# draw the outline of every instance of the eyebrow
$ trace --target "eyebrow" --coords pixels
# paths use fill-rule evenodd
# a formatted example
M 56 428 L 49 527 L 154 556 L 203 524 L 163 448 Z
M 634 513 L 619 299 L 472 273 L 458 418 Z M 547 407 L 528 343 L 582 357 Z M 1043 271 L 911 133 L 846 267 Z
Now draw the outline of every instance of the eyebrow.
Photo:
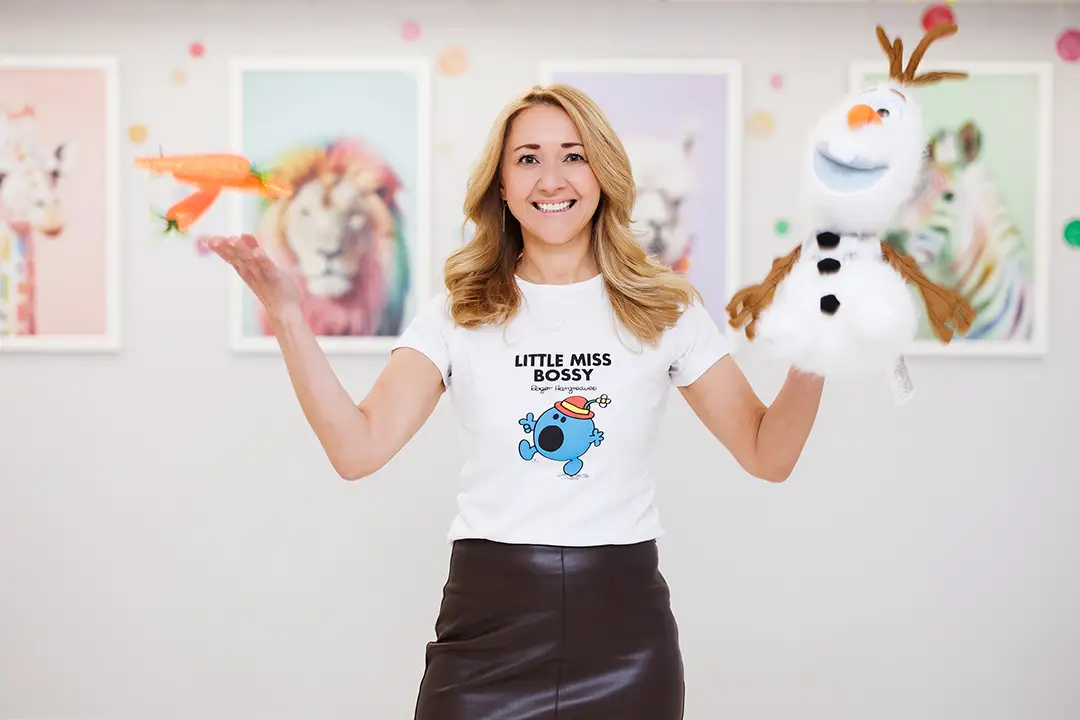
M 902 99 L 906 101 L 906 97 L 896 89 L 890 88 L 890 91 L 896 94 Z
M 541 146 L 535 143 L 530 143 L 526 144 L 520 145 L 513 149 L 514 152 L 523 149 L 539 150 Z M 580 142 L 565 142 L 560 145 L 564 149 L 576 147 L 584 147 Z

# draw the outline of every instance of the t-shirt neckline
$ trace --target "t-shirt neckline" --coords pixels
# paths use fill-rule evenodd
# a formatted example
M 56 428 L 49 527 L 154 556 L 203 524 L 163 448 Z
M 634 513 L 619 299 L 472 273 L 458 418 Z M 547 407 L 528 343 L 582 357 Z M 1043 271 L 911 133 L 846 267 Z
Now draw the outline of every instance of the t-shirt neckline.
M 515 273 L 514 277 L 516 282 L 522 289 L 537 293 L 571 293 L 593 289 L 601 285 L 603 278 L 603 273 L 598 273 L 589 279 L 567 283 L 554 284 L 546 283 L 534 283 L 526 280 Z

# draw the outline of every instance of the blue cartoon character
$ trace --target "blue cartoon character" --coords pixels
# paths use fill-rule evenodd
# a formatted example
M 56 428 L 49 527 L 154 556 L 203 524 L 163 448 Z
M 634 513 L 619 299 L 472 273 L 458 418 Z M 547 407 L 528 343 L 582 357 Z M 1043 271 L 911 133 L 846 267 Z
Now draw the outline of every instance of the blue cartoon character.
M 572 396 L 557 402 L 536 420 L 531 413 L 519 421 L 526 433 L 533 435 L 534 445 L 524 438 L 519 444 L 519 454 L 525 460 L 531 460 L 537 454 L 552 460 L 565 462 L 563 469 L 567 476 L 577 475 L 583 467 L 581 457 L 593 445 L 599 446 L 603 438 L 603 433 L 595 427 L 593 420 L 594 414 L 589 405 L 596 404 L 605 408 L 611 400 L 604 394 L 598 398 L 589 400 L 581 396 Z

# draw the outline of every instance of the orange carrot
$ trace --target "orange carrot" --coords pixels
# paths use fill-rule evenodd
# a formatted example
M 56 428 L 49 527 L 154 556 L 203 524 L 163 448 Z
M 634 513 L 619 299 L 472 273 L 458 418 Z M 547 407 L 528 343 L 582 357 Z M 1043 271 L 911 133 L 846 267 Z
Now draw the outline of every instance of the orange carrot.
M 165 217 L 167 224 L 166 231 L 175 230 L 184 233 L 206 212 L 220 194 L 221 188 L 216 186 L 205 186 L 200 188 L 175 204 L 166 212 Z
M 181 174 L 190 178 L 198 178 L 206 184 L 241 180 L 253 172 L 251 163 L 245 157 L 235 154 L 218 153 L 213 154 L 148 157 L 136 158 L 135 167 L 157 173 L 168 173 Z
M 242 178 L 232 178 L 224 181 L 220 180 L 208 181 L 201 175 L 190 175 L 182 173 L 173 174 L 174 179 L 179 182 L 203 187 L 216 186 L 222 188 L 233 189 L 258 193 L 268 197 L 287 197 L 292 195 L 292 189 L 289 184 L 271 177 L 252 172 Z

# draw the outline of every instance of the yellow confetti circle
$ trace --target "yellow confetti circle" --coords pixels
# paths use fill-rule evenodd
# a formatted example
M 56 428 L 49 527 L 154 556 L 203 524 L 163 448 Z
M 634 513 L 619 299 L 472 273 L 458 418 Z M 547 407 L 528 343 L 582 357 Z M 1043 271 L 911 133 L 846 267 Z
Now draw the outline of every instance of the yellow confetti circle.
M 747 121 L 746 130 L 748 134 L 754 137 L 766 137 L 772 134 L 775 128 L 775 121 L 769 112 L 761 111 L 750 116 Z
M 466 51 L 461 46 L 452 46 L 443 50 L 438 59 L 438 65 L 439 69 L 443 74 L 452 76 L 464 74 L 468 67 L 468 57 Z
M 177 84 L 177 85 L 185 83 L 187 79 L 187 75 L 185 70 L 178 68 L 172 71 L 170 75 L 170 80 L 173 84 Z
M 146 140 L 148 135 L 148 132 L 146 127 L 140 124 L 135 124 L 129 127 L 128 134 L 131 141 L 136 143 L 140 143 Z

